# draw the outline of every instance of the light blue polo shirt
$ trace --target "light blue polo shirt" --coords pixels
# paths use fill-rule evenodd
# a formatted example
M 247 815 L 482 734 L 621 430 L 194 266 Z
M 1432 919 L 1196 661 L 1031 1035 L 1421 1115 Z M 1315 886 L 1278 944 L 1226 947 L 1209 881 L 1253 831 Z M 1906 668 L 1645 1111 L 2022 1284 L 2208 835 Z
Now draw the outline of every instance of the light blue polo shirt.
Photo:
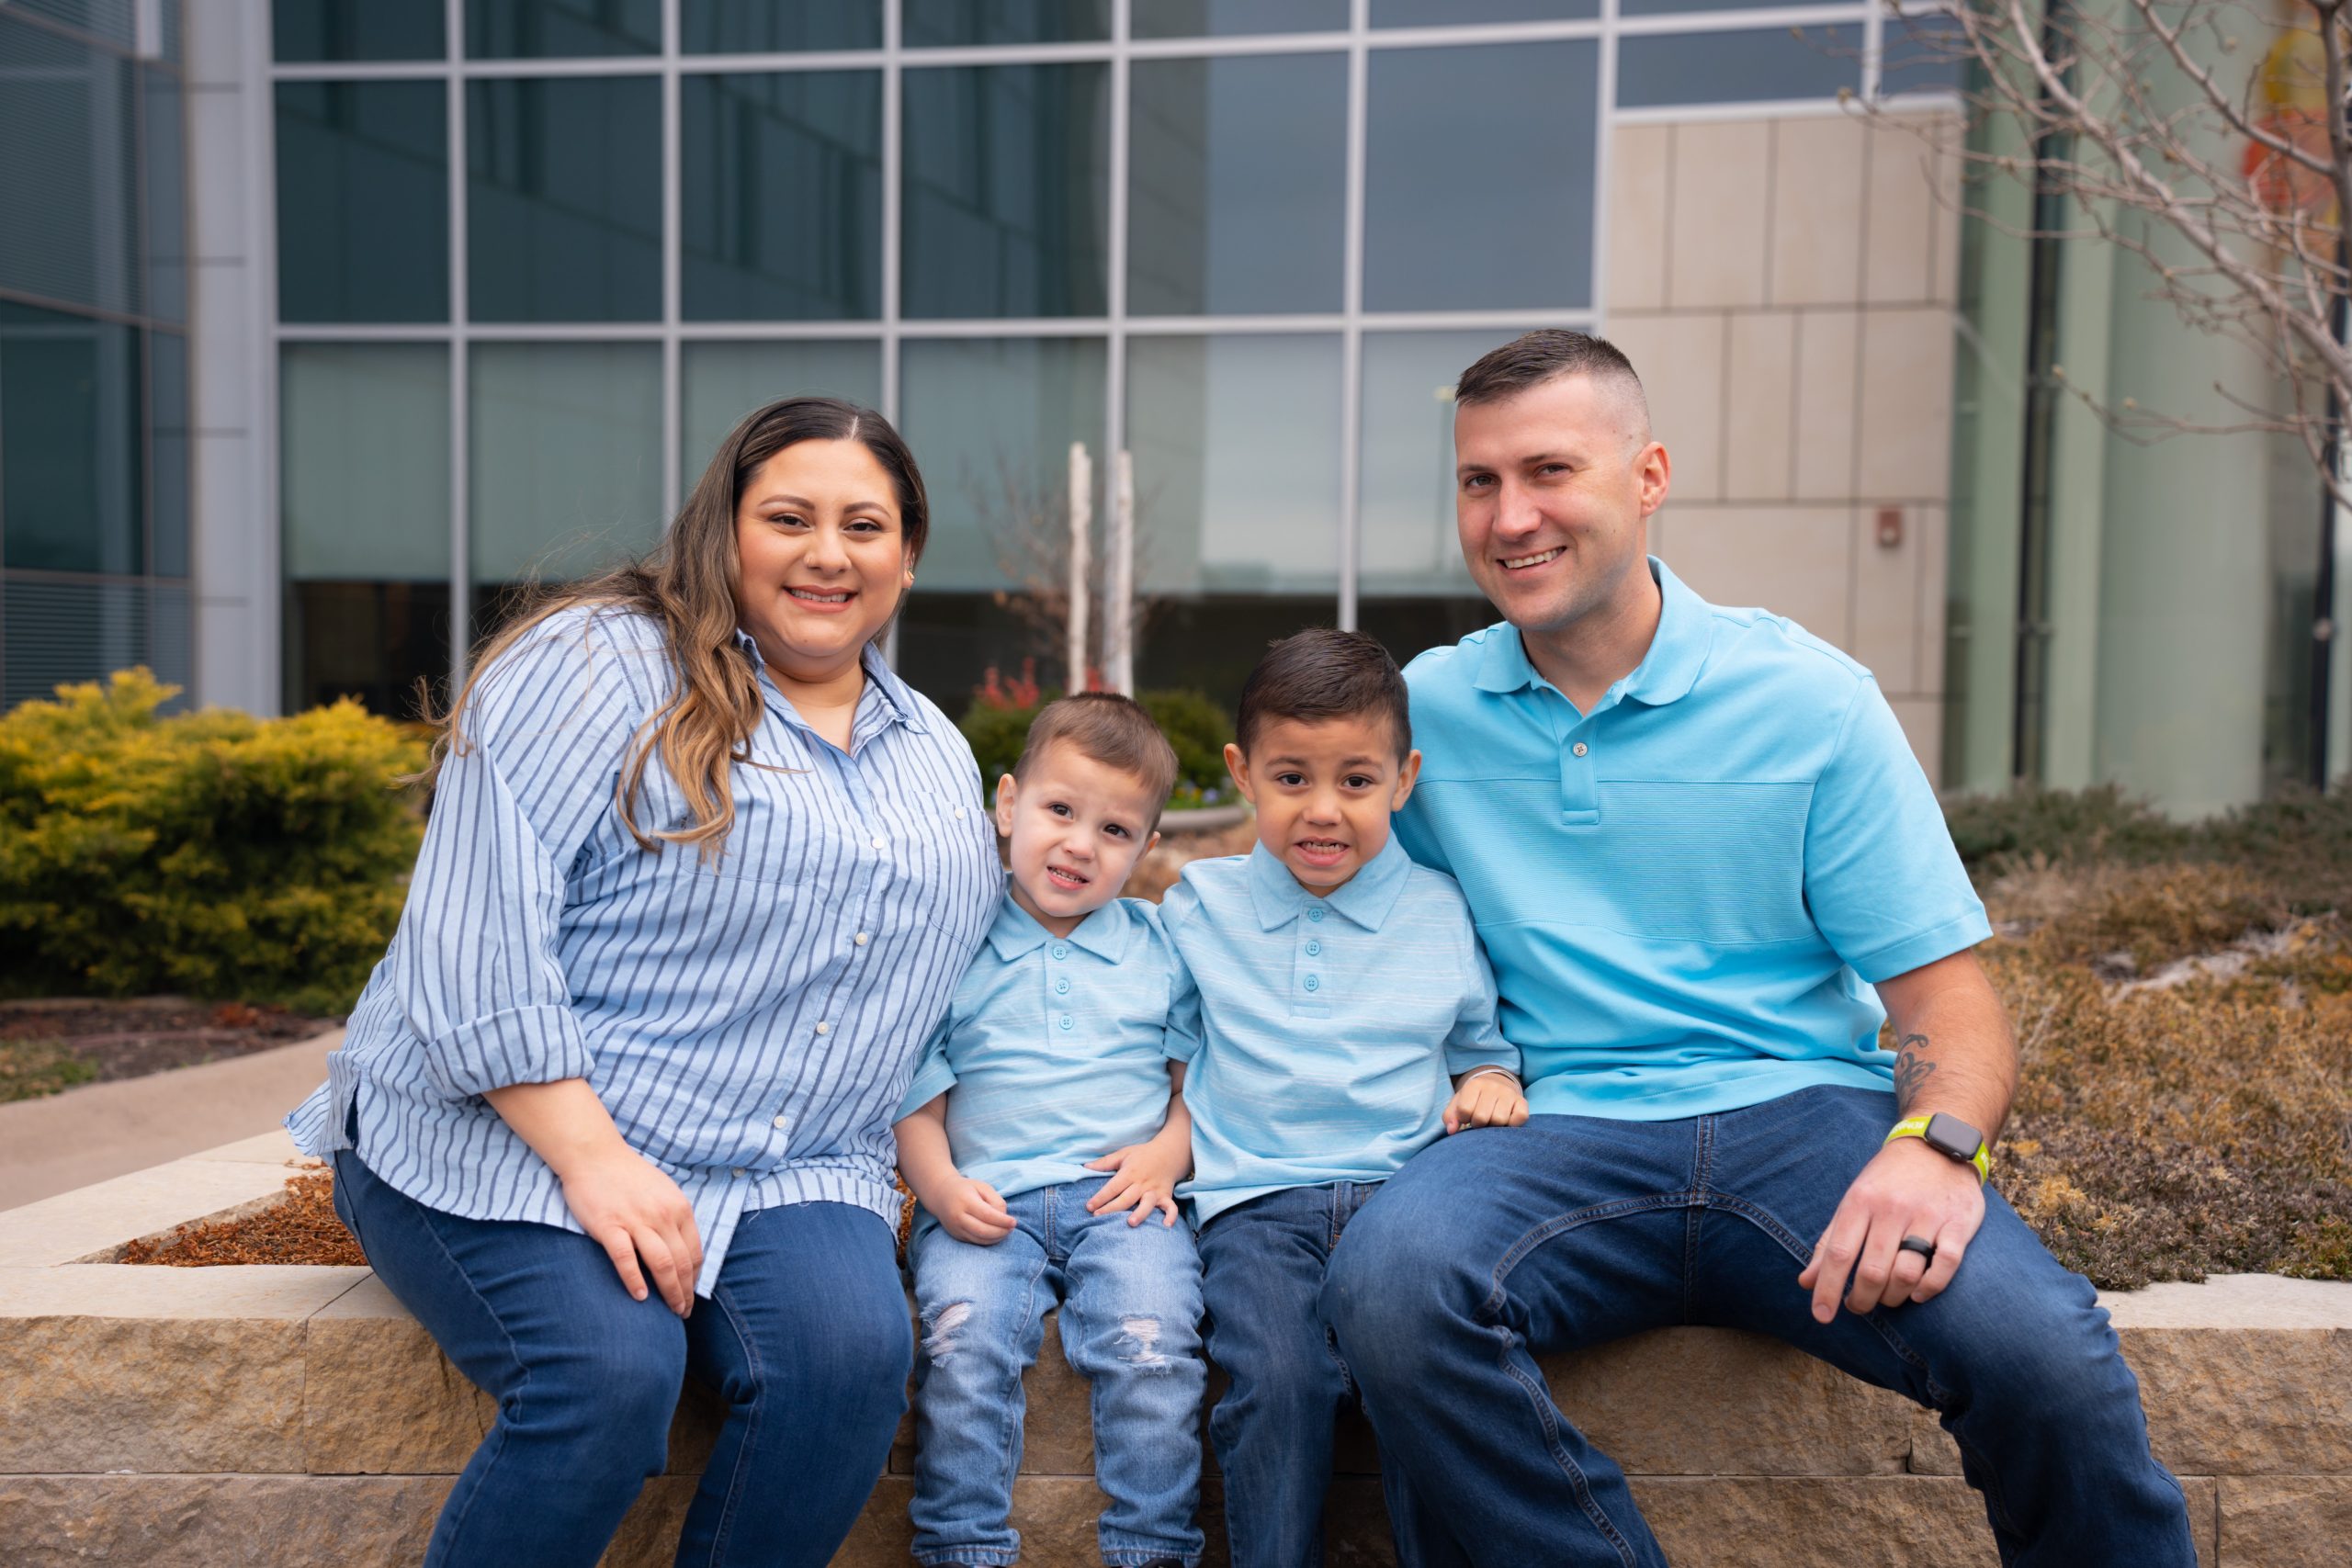
M 1503 1030 L 1522 1052 L 1531 1111 L 1658 1121 L 1736 1109 L 1819 1084 L 1889 1088 L 1893 1057 L 1875 1047 L 1883 1012 L 1871 985 L 1983 942 L 1990 927 L 1954 850 L 1934 793 L 1870 671 L 1781 616 L 1706 604 L 1654 558 L 1662 620 L 1644 660 L 1583 715 L 1532 667 L 1516 629 L 1501 624 L 1417 658 L 1406 671 L 1423 773 L 1395 829 L 1414 859 L 1457 877 L 1498 977 Z
M 1086 917 L 1066 939 L 1054 937 L 1006 894 L 984 943 L 956 987 L 946 1017 L 928 1041 L 898 1115 L 901 1118 L 946 1092 L 945 1129 L 958 1169 L 1005 1195 L 1102 1175 L 1084 1168 L 1087 1161 L 1152 1136 L 1164 1123 L 1171 1089 L 1166 1027 L 1178 968 L 1150 903 L 1117 898 Z
M 1170 1053 L 1191 1055 L 1184 1094 L 1193 1122 L 1194 1178 L 1182 1188 L 1202 1225 L 1245 1200 L 1293 1187 L 1382 1180 L 1440 1134 L 1452 1077 L 1487 1064 L 1517 1069 L 1520 1055 L 1497 1027 L 1495 984 L 1460 892 L 1450 878 L 1413 863 L 1393 838 L 1357 874 L 1325 898 L 1310 895 L 1270 851 L 1192 863 L 1160 905 L 1161 922 L 1182 964 L 1169 1028 Z

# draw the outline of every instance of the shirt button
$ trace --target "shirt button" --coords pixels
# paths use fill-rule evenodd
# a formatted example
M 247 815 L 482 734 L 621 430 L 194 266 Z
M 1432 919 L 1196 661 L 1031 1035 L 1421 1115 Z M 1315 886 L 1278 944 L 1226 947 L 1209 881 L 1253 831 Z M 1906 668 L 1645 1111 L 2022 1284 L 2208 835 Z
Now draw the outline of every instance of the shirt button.
M 1319 990 L 1319 977 L 1314 975 L 1310 975 L 1306 977 L 1304 984 L 1306 990 L 1312 992 Z
M 876 837 L 871 841 L 872 846 L 876 852 L 885 848 L 885 840 L 880 837 Z
M 966 812 L 963 808 L 958 808 L 954 811 L 953 816 L 955 820 L 960 821 L 966 819 Z
M 1321 950 L 1319 941 L 1310 940 L 1305 944 L 1305 951 L 1307 955 L 1312 956 L 1319 955 Z
M 1066 959 L 1069 950 L 1066 944 L 1057 943 L 1051 950 L 1052 956 L 1057 960 Z
M 820 1021 L 814 1025 L 814 1032 L 820 1036 L 830 1033 L 830 1021 Z
M 855 945 L 862 947 L 867 945 L 870 940 L 870 936 L 868 932 L 860 931 L 855 934 L 853 939 Z
M 743 1168 L 733 1168 L 730 1173 L 733 1178 L 740 1179 L 747 1176 L 747 1170 Z
M 1057 979 L 1055 986 L 1056 994 L 1067 995 L 1070 988 L 1070 982 L 1066 978 Z
M 781 1130 L 788 1127 L 790 1120 L 789 1115 L 780 1114 L 774 1119 L 773 1125 L 777 1129 Z
M 1572 748 L 1573 754 L 1577 757 L 1583 757 L 1588 754 L 1589 747 L 1585 742 L 1576 742 Z
M 1324 918 L 1324 910 L 1320 906 L 1308 908 L 1307 917 L 1310 921 L 1320 922 Z
M 1059 1027 L 1065 1031 L 1074 1030 L 1074 1021 L 1072 1015 L 1065 1014 L 1060 1017 Z

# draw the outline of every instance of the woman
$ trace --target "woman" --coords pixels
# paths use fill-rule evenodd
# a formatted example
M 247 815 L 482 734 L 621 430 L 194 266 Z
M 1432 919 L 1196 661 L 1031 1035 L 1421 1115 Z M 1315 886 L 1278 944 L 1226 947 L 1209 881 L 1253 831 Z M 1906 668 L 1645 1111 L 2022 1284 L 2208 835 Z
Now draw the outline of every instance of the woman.
M 757 411 L 725 440 L 653 558 L 576 587 L 493 639 L 450 714 L 436 761 L 436 799 L 399 931 L 357 1004 L 327 1083 L 288 1120 L 303 1149 L 334 1159 L 336 1205 L 382 1279 L 499 1410 L 436 1522 L 428 1564 L 594 1564 L 646 1478 L 660 1472 L 682 1374 L 689 1369 L 723 1395 L 726 1421 L 685 1522 L 680 1564 L 823 1564 L 845 1536 L 882 1468 L 902 1407 L 912 1344 L 894 1250 L 897 1211 L 889 1125 L 921 1046 L 988 925 L 1001 875 L 969 748 L 941 712 L 889 672 L 872 646 L 912 582 L 928 521 L 923 486 L 905 445 L 878 415 L 833 400 L 793 399 Z

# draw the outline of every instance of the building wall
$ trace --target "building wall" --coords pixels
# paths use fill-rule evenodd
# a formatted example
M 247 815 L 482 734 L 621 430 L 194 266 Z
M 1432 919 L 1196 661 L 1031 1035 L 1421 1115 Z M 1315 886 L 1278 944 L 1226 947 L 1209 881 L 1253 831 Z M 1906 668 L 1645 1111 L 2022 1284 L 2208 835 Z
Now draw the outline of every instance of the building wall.
M 1669 500 L 1651 526 L 1657 549 L 1694 589 L 1720 603 L 1762 605 L 1792 619 L 1873 669 L 1931 779 L 1939 778 L 1954 310 L 1958 273 L 1957 160 L 1940 149 L 1958 123 L 1952 117 L 1864 117 L 1833 108 L 1818 114 L 1621 126 L 1612 149 L 1604 292 L 1607 334 L 1629 354 L 1648 388 L 1655 429 L 1674 463 Z

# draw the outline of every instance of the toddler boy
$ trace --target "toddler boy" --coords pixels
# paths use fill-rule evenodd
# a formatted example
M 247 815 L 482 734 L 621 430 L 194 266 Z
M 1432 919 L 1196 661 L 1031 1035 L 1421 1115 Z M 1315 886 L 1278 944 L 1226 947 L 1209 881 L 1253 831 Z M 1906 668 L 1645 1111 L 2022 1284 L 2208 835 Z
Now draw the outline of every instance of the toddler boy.
M 1020 1538 L 1007 1521 L 1023 1439 L 1023 1371 L 1039 1353 L 1044 1312 L 1060 1297 L 1060 1339 L 1069 1363 L 1090 1382 L 1098 1483 L 1109 1499 L 1097 1530 L 1107 1563 L 1193 1568 L 1204 1542 L 1197 1528 L 1200 1278 L 1198 1258 L 1172 1192 L 1191 1162 L 1181 1065 L 1168 1059 L 1166 1028 L 1177 969 L 1151 904 L 1115 896 L 1148 849 L 1178 767 L 1172 750 L 1145 711 L 1124 696 L 1088 693 L 1050 703 L 1035 719 L 1015 769 L 997 783 L 996 824 L 1010 841 L 1009 894 L 920 1062 L 895 1127 L 901 1172 L 922 1208 L 909 1249 L 922 1330 L 916 1366 L 915 1558 L 924 1564 L 1012 1564 Z
M 1444 874 L 1414 864 L 1390 838 L 1390 816 L 1409 795 L 1421 761 L 1411 746 L 1407 691 L 1397 668 L 1377 640 L 1362 634 L 1316 629 L 1274 644 L 1248 680 L 1226 761 L 1238 788 L 1257 807 L 1258 843 L 1249 855 L 1193 863 L 1161 905 L 1161 921 L 1188 974 L 1169 1021 L 1171 1047 L 1187 1052 L 1194 1176 L 1184 1190 L 1197 1214 L 1210 1358 L 1232 1378 L 1209 1423 L 1224 1481 L 1228 1537 L 1235 1568 L 1293 1568 L 1319 1562 L 1321 1508 L 1331 1470 L 1334 1419 L 1350 1394 L 1349 1376 L 1323 1328 L 1316 1304 L 1331 1252 L 1348 1221 L 1411 1154 L 1447 1133 L 1525 1121 L 1516 1051 L 1498 1032 L 1495 984 L 1458 886 Z

